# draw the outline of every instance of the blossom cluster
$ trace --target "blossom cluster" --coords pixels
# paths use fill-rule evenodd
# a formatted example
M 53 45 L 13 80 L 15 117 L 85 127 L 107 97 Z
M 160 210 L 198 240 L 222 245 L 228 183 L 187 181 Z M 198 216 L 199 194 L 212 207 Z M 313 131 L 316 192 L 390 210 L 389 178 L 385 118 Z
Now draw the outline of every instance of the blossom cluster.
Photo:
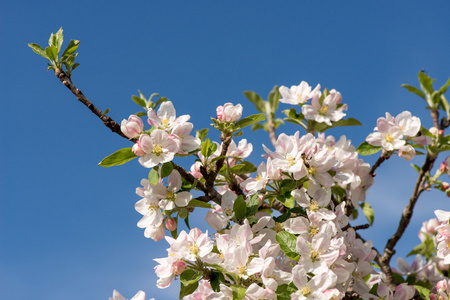
M 151 107 L 147 113 L 150 129 L 144 130 L 143 119 L 134 115 L 122 121 L 121 128 L 124 135 L 136 142 L 132 150 L 144 167 L 153 169 L 157 177 L 142 180 L 136 192 L 141 198 L 134 207 L 142 216 L 137 225 L 145 230 L 144 235 L 157 241 L 164 238 L 169 244 L 167 257 L 156 259 L 157 287 L 164 288 L 170 286 L 174 278 L 179 278 L 184 286 L 194 287 L 183 299 L 276 299 L 280 295 L 292 299 L 342 299 L 350 288 L 364 299 L 395 299 L 406 300 L 414 297 L 416 289 L 405 281 L 393 286 L 373 262 L 377 254 L 371 242 L 361 239 L 349 222 L 354 211 L 365 205 L 366 191 L 374 182 L 371 166 L 360 158 L 357 151 L 346 136 L 336 139 L 323 133 L 314 134 L 316 124 L 334 125 L 345 117 L 347 108 L 340 93 L 333 89 L 320 92 L 320 84 L 313 88 L 303 81 L 297 86 L 279 88 L 279 102 L 301 106 L 300 119 L 307 119 L 307 133 L 302 135 L 298 130 L 293 136 L 281 132 L 273 143 L 274 151 L 263 144 L 265 160 L 256 167 L 245 161 L 253 152 L 253 145 L 245 139 L 235 141 L 243 111 L 241 104 L 227 103 L 217 108 L 213 126 L 221 132 L 221 144 L 190 135 L 193 127 L 188 114 L 177 118 L 173 104 L 169 101 L 163 102 L 157 112 Z M 419 237 L 432 239 L 437 247 L 436 257 L 425 262 L 419 254 L 411 266 L 399 257 L 396 272 L 400 276 L 414 275 L 416 279 L 435 287 L 433 292 L 443 299 L 448 299 L 447 272 L 450 262 L 450 212 L 436 211 L 438 220 L 427 222 Z M 380 147 L 389 152 L 397 151 L 400 157 L 410 160 L 417 154 L 412 146 L 430 144 L 430 137 L 420 136 L 421 120 L 406 110 L 395 117 L 386 112 L 386 118 L 379 118 L 374 132 L 365 141 L 373 147 Z M 198 228 L 177 232 L 179 218 L 185 219 L 197 207 L 209 207 L 205 220 L 216 233 L 211 234 Z M 197 182 L 206 185 L 214 172 L 214 187 L 221 200 L 216 203 L 197 205 L 192 192 Z M 185 176 L 175 169 L 164 170 L 163 166 L 172 161 L 176 155 L 186 156 L 191 154 L 197 157 L 187 174 L 196 180 L 185 186 Z M 281 215 L 273 214 L 266 208 L 281 202 Z M 447 159 L 441 166 L 441 173 L 448 170 Z M 172 237 L 165 236 L 166 228 L 172 233 Z M 146 298 L 138 293 L 133 299 Z M 440 183 L 441 188 L 450 188 Z

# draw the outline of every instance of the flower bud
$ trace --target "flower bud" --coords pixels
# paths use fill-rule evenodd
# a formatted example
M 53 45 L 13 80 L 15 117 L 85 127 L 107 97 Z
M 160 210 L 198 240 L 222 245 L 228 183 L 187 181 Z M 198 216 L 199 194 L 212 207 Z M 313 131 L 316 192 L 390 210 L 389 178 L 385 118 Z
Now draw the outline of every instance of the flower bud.
M 177 227 L 177 222 L 173 219 L 168 218 L 167 220 L 166 218 L 166 222 L 165 225 L 167 229 L 167 230 L 172 231 L 174 231 Z
M 438 136 L 439 134 L 439 129 L 435 127 L 431 127 L 429 130 L 429 132 L 435 136 Z
M 450 197 L 450 189 L 448 189 L 444 192 L 446 192 L 447 197 Z
M 131 115 L 128 119 L 128 121 L 124 119 L 121 123 L 121 130 L 124 134 L 126 136 L 129 138 L 138 138 L 141 133 L 143 129 L 144 125 L 142 119 L 135 115 Z
M 171 270 L 171 273 L 175 275 L 180 275 L 186 268 L 186 263 L 184 261 L 180 260 L 177 260 L 173 262 Z
M 445 190 L 449 189 L 450 186 L 448 182 L 443 182 L 442 184 L 442 188 Z
M 243 110 L 242 105 L 238 104 L 235 106 L 231 103 L 227 103 L 223 105 L 225 106 L 220 106 L 216 108 L 217 115 L 217 119 L 222 121 L 223 122 L 234 122 L 240 119 Z
M 141 147 L 139 141 L 133 145 L 132 150 L 136 156 L 143 156 L 145 153 L 143 149 Z

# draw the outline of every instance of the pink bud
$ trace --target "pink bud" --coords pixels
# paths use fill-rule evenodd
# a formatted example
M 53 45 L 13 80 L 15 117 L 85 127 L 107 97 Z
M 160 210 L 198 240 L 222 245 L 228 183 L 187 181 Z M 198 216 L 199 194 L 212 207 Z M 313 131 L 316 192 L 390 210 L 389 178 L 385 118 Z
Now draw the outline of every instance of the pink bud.
M 139 141 L 133 145 L 132 150 L 136 156 L 143 156 L 145 153 L 143 149 L 141 147 Z
M 445 182 L 443 182 L 442 185 L 443 189 L 447 190 L 450 186 L 449 183 Z
M 436 284 L 436 289 L 439 291 L 446 291 L 448 287 L 447 281 L 445 279 L 440 281 Z
M 121 130 L 124 134 L 126 136 L 129 138 L 134 138 L 139 137 L 143 129 L 144 124 L 143 123 L 142 119 L 135 115 L 131 115 L 128 119 L 128 121 L 124 119 L 121 123 Z
M 217 118 L 218 120 L 222 120 L 223 114 L 223 106 L 219 106 L 216 108 Z
M 442 162 L 439 168 L 441 172 L 445 172 L 447 168 L 447 164 L 445 160 L 444 162 Z
M 176 275 L 180 275 L 186 268 L 186 263 L 181 260 L 177 260 L 173 262 L 171 270 L 171 273 Z
M 439 136 L 443 136 L 444 132 L 441 128 L 438 132 Z
M 177 227 L 177 222 L 173 219 L 167 218 L 166 221 L 165 225 L 168 230 L 170 231 L 174 231 Z

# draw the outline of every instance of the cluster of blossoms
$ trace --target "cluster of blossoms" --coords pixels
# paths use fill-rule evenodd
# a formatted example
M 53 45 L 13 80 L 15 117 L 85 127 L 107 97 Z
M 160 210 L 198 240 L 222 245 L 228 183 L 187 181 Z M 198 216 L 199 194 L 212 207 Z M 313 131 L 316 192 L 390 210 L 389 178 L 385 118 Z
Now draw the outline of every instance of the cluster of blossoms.
M 372 264 L 377 254 L 371 242 L 362 240 L 348 222 L 352 211 L 359 208 L 366 199 L 366 191 L 374 182 L 371 167 L 360 158 L 355 148 L 345 136 L 336 139 L 323 133 L 313 136 L 315 124 L 323 123 L 330 127 L 344 117 L 347 106 L 341 103 L 342 95 L 335 90 L 321 92 L 319 84 L 313 89 L 304 81 L 299 86 L 281 87 L 279 102 L 301 106 L 301 117 L 309 121 L 308 133 L 289 135 L 282 133 L 273 141 L 274 151 L 263 144 L 265 161 L 250 172 L 240 172 L 252 164 L 243 161 L 253 152 L 253 145 L 244 138 L 237 143 L 233 140 L 242 114 L 242 106 L 228 103 L 216 109 L 215 128 L 221 131 L 221 143 L 206 141 L 190 135 L 193 128 L 188 114 L 177 118 L 171 101 L 163 102 L 158 111 L 148 110 L 148 122 L 152 128 L 144 131 L 143 121 L 137 116 L 131 116 L 121 124 L 122 131 L 128 138 L 137 140 L 132 150 L 144 167 L 151 168 L 157 173 L 156 180 L 143 179 L 136 192 L 141 198 L 134 207 L 143 216 L 137 226 L 145 229 L 144 235 L 157 241 L 165 238 L 169 245 L 167 257 L 155 259 L 158 264 L 155 268 L 158 288 L 167 288 L 176 277 L 186 286 L 196 287 L 183 299 L 275 299 L 281 294 L 292 299 L 342 299 L 350 288 L 364 299 L 393 299 L 406 300 L 414 297 L 415 288 L 405 282 L 393 287 L 386 279 L 385 275 Z M 420 236 L 430 236 L 437 245 L 437 257 L 424 263 L 419 255 L 411 266 L 402 259 L 398 259 L 398 274 L 405 277 L 415 273 L 416 278 L 434 286 L 439 299 L 448 299 L 447 279 L 443 272 L 447 272 L 450 262 L 450 241 L 449 212 L 437 211 L 438 220 L 427 223 Z M 429 137 L 418 136 L 421 121 L 406 111 L 394 117 L 387 113 L 385 118 L 378 118 L 376 130 L 365 139 L 371 145 L 392 152 L 397 150 L 400 157 L 410 160 L 416 155 L 412 144 L 425 146 L 431 142 Z M 196 207 L 210 207 L 205 220 L 217 232 L 211 235 L 197 228 L 177 233 L 178 217 L 185 218 Z M 191 192 L 197 182 L 207 185 L 212 172 L 216 192 L 220 197 L 220 203 L 197 205 L 191 204 L 196 200 Z M 173 168 L 164 176 L 163 166 L 172 161 L 176 155 L 194 154 L 197 158 L 187 174 L 196 180 L 193 184 L 184 186 L 186 178 Z M 264 207 L 269 207 L 279 201 L 283 206 L 282 215 L 275 217 Z M 441 165 L 441 173 L 448 170 L 448 160 Z M 144 299 L 145 295 L 138 293 L 133 299 Z M 172 232 L 173 237 L 165 236 L 165 228 Z M 124 298 L 115 291 L 114 300 Z M 256 168 L 256 177 L 250 176 Z
M 391 151 L 398 150 L 398 156 L 403 158 L 408 161 L 412 159 L 416 154 L 416 153 L 412 145 L 406 142 L 413 142 L 423 146 L 427 144 L 428 140 L 426 136 L 415 136 L 419 133 L 421 126 L 421 122 L 419 118 L 412 116 L 409 111 L 404 111 L 396 116 L 395 118 L 387 112 L 385 118 L 381 117 L 377 119 L 377 125 L 374 130 L 377 131 L 368 135 L 366 141 L 371 145 L 381 147 L 387 151 Z
M 130 139 L 138 138 L 137 142 L 133 147 L 133 152 L 139 157 L 139 163 L 146 168 L 152 168 L 162 163 L 168 162 L 173 160 L 175 154 L 187 154 L 200 146 L 200 140 L 190 135 L 193 128 L 193 123 L 187 122 L 191 117 L 188 115 L 184 115 L 177 118 L 175 109 L 171 101 L 167 101 L 162 103 L 157 113 L 151 108 L 148 111 L 148 122 L 152 127 L 150 131 L 144 132 L 144 125 L 142 119 L 134 115 L 130 116 L 128 120 L 123 120 L 121 124 L 121 130 Z

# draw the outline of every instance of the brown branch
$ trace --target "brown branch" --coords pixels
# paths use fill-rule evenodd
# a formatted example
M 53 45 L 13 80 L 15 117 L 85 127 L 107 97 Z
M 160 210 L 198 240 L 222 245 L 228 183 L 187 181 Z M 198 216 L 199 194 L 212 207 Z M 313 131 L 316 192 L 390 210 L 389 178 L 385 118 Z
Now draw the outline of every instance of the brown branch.
M 436 157 L 429 154 L 428 153 L 426 159 L 421 169 L 415 185 L 413 193 L 409 201 L 408 205 L 404 208 L 396 233 L 390 238 L 386 244 L 383 254 L 379 262 L 381 268 L 383 272 L 386 276 L 386 283 L 392 286 L 395 283 L 390 265 L 390 261 L 395 252 L 394 248 L 402 236 L 407 227 L 410 223 L 415 205 L 421 193 L 425 190 L 423 187 L 425 183 L 425 174 L 431 170 L 436 159 Z
M 88 108 L 100 119 L 101 119 L 105 126 L 109 128 L 113 132 L 128 140 L 135 141 L 135 139 L 130 139 L 125 136 L 120 129 L 120 125 L 111 118 L 103 113 L 103 112 L 91 103 L 83 94 L 79 89 L 75 87 L 70 78 L 66 75 L 64 71 L 60 69 L 56 69 L 55 74 L 62 83 L 75 95 L 77 99 L 81 102 Z
M 375 163 L 372 167 L 369 174 L 374 177 L 376 175 L 375 172 L 375 171 L 382 163 L 390 158 L 392 154 L 392 152 L 389 152 L 383 149 L 381 154 L 377 161 Z
M 55 74 L 60 81 L 76 96 L 76 98 L 94 113 L 104 124 L 107 127 L 113 132 L 130 141 L 135 142 L 138 140 L 136 139 L 130 139 L 123 134 L 120 128 L 120 125 L 116 122 L 110 117 L 106 115 L 99 109 L 87 98 L 84 95 L 73 83 L 70 77 L 67 76 L 64 71 L 60 69 L 56 69 Z M 220 205 L 221 203 L 221 197 L 214 188 L 207 187 L 201 182 L 197 181 L 190 173 L 185 170 L 180 166 L 172 162 L 174 167 L 180 174 L 183 178 L 192 184 L 196 183 L 196 187 L 206 194 L 205 195 L 202 201 L 209 202 L 207 201 L 212 200 Z
M 435 128 L 440 129 L 439 124 L 439 110 L 437 109 L 431 109 L 431 115 L 434 127 L 437 127 Z

